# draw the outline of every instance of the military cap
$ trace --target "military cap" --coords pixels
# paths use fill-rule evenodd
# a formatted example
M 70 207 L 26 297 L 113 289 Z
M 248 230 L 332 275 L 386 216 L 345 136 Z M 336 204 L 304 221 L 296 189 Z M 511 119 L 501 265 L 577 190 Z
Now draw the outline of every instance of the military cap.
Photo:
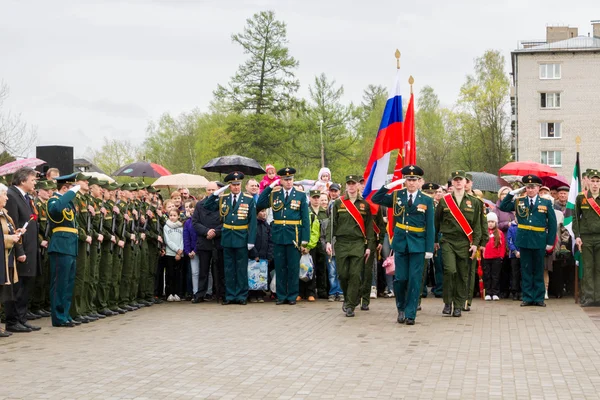
M 586 171 L 581 173 L 582 178 L 584 178 L 588 176 L 588 172 Z
M 592 178 L 597 177 L 595 178 L 600 178 L 600 171 L 596 169 L 592 169 L 588 171 L 587 177 Z
M 467 180 L 472 182 L 473 181 L 473 177 L 471 173 L 467 173 L 466 172 L 465 177 Z
M 137 190 L 137 188 L 135 189 L 132 188 L 130 183 L 124 183 L 120 185 L 120 190 L 124 191 L 128 191 Z
M 89 175 L 87 175 L 83 173 L 79 172 L 79 173 L 72 174 L 75 175 L 75 181 L 90 181 L 88 180 L 92 177 Z
M 38 180 L 35 185 L 35 189 L 38 190 L 47 190 L 47 181 L 45 180 Z
M 90 179 L 88 179 L 88 184 L 91 185 L 96 185 L 101 186 L 106 183 L 108 182 L 103 180 L 102 180 L 96 177 L 90 177 Z
M 526 184 L 533 184 L 541 186 L 543 183 L 543 181 L 538 176 L 529 174 L 531 175 L 527 175 L 522 178 L 522 183 Z
M 423 176 L 424 172 L 422 168 L 421 168 L 416 165 L 407 165 L 401 169 L 401 172 L 404 178 L 408 180 L 414 180 L 419 178 Z
M 570 191 L 570 188 L 567 186 L 561 186 L 557 188 L 557 192 L 566 191 Z
M 226 185 L 222 182 L 218 181 L 216 181 L 217 186 L 220 188 L 224 187 Z
M 462 178 L 466 179 L 466 174 L 464 170 L 456 170 L 451 172 L 451 178 L 452 180 L 456 178 Z
M 55 190 L 57 189 L 57 185 L 55 181 L 53 180 L 46 180 L 47 189 L 45 190 Z
M 5 176 L 0 176 L 0 184 L 4 184 L 4 185 L 8 186 L 8 183 Z
M 439 185 L 435 183 L 428 182 L 423 185 L 422 190 L 434 191 L 439 189 L 440 187 Z
M 309 193 L 310 197 L 320 197 L 321 193 L 321 191 L 319 190 L 310 190 Z
M 108 188 L 112 186 L 112 183 L 106 180 L 100 180 L 98 184 L 101 188 L 109 190 L 111 190 Z M 111 189 L 113 190 L 115 189 Z
M 122 186 L 114 181 L 113 183 L 107 182 L 107 184 L 103 186 L 103 188 L 109 191 L 113 191 L 118 189 Z
M 84 174 L 78 173 L 72 173 L 72 174 L 60 176 L 55 179 L 57 184 L 74 183 L 78 180 L 87 180 L 87 176 L 84 175 L 84 178 L 80 179 L 77 178 Z
M 155 193 L 160 192 L 160 190 L 153 187 L 154 186 L 149 185 L 147 188 L 148 193 Z
M 293 178 L 296 171 L 294 168 L 290 167 L 286 167 L 277 171 L 277 173 L 280 177 L 280 179 L 287 180 L 291 179 Z
M 224 179 L 225 182 L 229 182 L 231 184 L 241 184 L 242 180 L 243 180 L 245 175 L 242 172 L 236 171 L 228 174 Z
M 360 182 L 361 175 L 349 175 L 347 176 L 346 177 L 346 183 L 352 182 L 356 183 Z
M 332 190 L 340 191 L 341 189 L 340 185 L 336 183 L 332 183 L 329 188 L 330 192 Z

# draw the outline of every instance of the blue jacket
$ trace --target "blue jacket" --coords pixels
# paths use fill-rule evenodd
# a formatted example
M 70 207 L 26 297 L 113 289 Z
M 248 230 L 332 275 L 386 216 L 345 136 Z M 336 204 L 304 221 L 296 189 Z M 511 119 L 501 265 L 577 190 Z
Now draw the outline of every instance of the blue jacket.
M 188 218 L 184 223 L 183 239 L 184 241 L 184 252 L 186 255 L 193 251 L 195 251 L 197 242 L 197 234 L 195 230 L 193 225 L 192 218 Z
M 516 257 L 514 253 L 516 251 L 520 251 L 519 247 L 516 244 L 517 228 L 517 224 L 513 223 L 511 223 L 508 228 L 506 241 L 507 241 L 508 246 L 509 250 L 509 258 L 514 258 Z

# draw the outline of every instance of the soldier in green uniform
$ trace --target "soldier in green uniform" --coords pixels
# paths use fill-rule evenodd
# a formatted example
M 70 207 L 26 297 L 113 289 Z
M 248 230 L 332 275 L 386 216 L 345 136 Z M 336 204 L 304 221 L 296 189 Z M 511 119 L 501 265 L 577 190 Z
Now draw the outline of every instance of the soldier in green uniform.
M 361 300 L 360 302 L 362 311 L 368 311 L 372 292 L 376 295 L 377 287 L 373 285 L 373 276 L 375 275 L 374 271 L 378 265 L 378 258 L 382 249 L 386 230 L 382 208 L 380 206 L 373 214 L 373 208 L 371 208 L 374 237 L 370 250 L 370 254 L 366 262 L 363 266 L 363 270 L 361 274 L 361 287 L 360 292 Z M 358 192 L 362 192 L 362 186 Z
M 111 311 L 124 314 L 128 311 L 119 307 L 120 299 L 120 292 L 121 278 L 123 266 L 123 255 L 126 237 L 125 232 L 125 222 L 122 211 L 126 209 L 126 203 L 118 199 L 117 192 L 124 186 L 119 184 L 115 183 L 115 190 L 109 191 L 111 197 L 109 204 L 113 213 L 113 234 L 115 235 L 116 243 L 112 248 L 112 274 L 110 280 L 108 300 L 108 306 Z
M 142 280 L 143 288 L 140 298 L 144 301 L 151 304 L 156 302 L 154 296 L 155 278 L 162 239 L 159 218 L 157 214 L 157 205 L 155 197 L 158 190 L 151 186 L 146 189 L 147 194 L 146 199 L 146 212 L 145 216 L 146 220 L 146 240 L 148 248 L 147 251 L 147 265 L 148 269 L 145 274 L 145 279 Z
M 588 171 L 587 175 L 587 179 L 589 190 L 585 191 L 577 196 L 575 206 L 575 214 L 573 220 L 573 231 L 575 239 L 575 243 L 579 248 L 582 254 L 583 262 L 583 276 L 581 282 L 581 300 L 580 305 L 583 307 L 596 306 L 600 306 L 600 203 L 600 171 L 593 169 Z
M 260 209 L 272 208 L 273 214 L 273 220 L 271 234 L 274 247 L 273 254 L 275 266 L 277 305 L 286 304 L 294 305 L 299 294 L 299 276 L 300 254 L 306 247 L 310 239 L 310 219 L 306 194 L 293 186 L 296 169 L 289 167 L 280 169 L 277 173 L 281 178 L 272 183 L 261 192 L 256 207 Z
M 143 227 L 141 222 L 143 211 L 142 206 L 141 195 L 143 192 L 144 185 L 132 182 L 131 184 L 133 215 L 132 231 L 134 234 L 136 239 L 132 250 L 132 273 L 130 282 L 128 306 L 138 309 L 145 306 L 137 302 L 142 260 L 142 231 Z
M 89 262 L 89 275 L 88 286 L 86 291 L 87 305 L 88 312 L 87 316 L 100 319 L 106 318 L 106 316 L 98 313 L 97 304 L 97 297 L 99 281 L 99 273 L 101 258 L 102 244 L 104 240 L 103 229 L 103 221 L 105 217 L 106 210 L 103 206 L 103 191 L 102 187 L 106 182 L 102 181 L 95 177 L 88 179 L 89 193 L 89 199 L 91 218 L 92 239 Z
M 481 238 L 478 247 L 479 256 L 482 258 L 482 253 L 486 245 L 489 238 L 488 237 L 487 218 L 485 212 L 485 207 L 483 201 L 476 196 L 475 195 L 472 190 L 473 179 L 471 174 L 467 173 L 466 176 L 466 180 L 465 191 L 470 195 L 476 198 L 480 202 L 481 215 L 480 219 L 481 227 Z M 465 307 L 463 307 L 463 311 L 470 311 L 470 307 L 472 302 L 476 279 L 477 271 L 477 256 L 473 260 L 468 260 L 469 276 L 467 286 L 467 303 Z
M 77 228 L 76 209 L 73 201 L 79 189 L 79 186 L 72 187 L 77 174 L 73 174 L 56 178 L 57 184 L 57 190 L 47 203 L 47 211 L 48 221 L 52 234 L 49 241 L 48 252 L 50 260 L 50 296 L 52 325 L 56 327 L 72 327 L 82 323 L 74 320 L 69 313 L 76 276 L 76 267 L 77 252 L 82 247 L 78 245 L 78 237 L 80 233 Z
M 223 181 L 230 183 L 217 191 L 204 202 L 204 207 L 210 211 L 220 211 L 220 215 L 223 221 L 223 227 L 221 235 L 221 243 L 224 253 L 225 287 L 226 293 L 222 305 L 235 304 L 247 305 L 248 292 L 248 251 L 254 248 L 256 237 L 256 207 L 253 196 L 241 192 L 241 183 L 244 178 L 244 174 L 236 171 L 227 175 Z M 230 187 L 230 193 L 221 193 Z
M 442 314 L 460 317 L 462 308 L 466 305 L 469 273 L 469 258 L 473 259 L 476 255 L 477 249 L 481 239 L 481 224 L 480 220 L 482 213 L 479 200 L 465 192 L 466 174 L 464 170 L 457 170 L 451 173 L 453 189 L 452 193 L 443 197 L 436 208 L 435 215 L 436 241 L 435 250 L 439 251 L 441 245 L 444 270 L 444 278 L 443 297 L 445 305 Z
M 522 277 L 522 295 L 523 301 L 520 306 L 538 306 L 545 307 L 544 299 L 545 295 L 544 272 L 544 262 L 545 252 L 552 249 L 554 245 L 557 231 L 557 222 L 551 201 L 538 197 L 539 189 L 543 181 L 535 175 L 528 175 L 521 178 L 526 187 L 509 192 L 500 204 L 499 209 L 506 212 L 511 212 L 516 210 L 517 226 L 516 246 L 520 249 L 520 257 Z M 515 195 L 520 193 L 526 189 L 526 196 L 514 198 Z
M 108 317 L 118 315 L 118 312 L 111 311 L 108 306 L 110 286 L 111 287 L 113 264 L 113 256 L 112 252 L 116 241 L 116 237 L 113 232 L 113 222 L 114 218 L 111 199 L 111 192 L 115 190 L 117 186 L 106 181 L 100 184 L 103 191 L 102 196 L 101 213 L 103 212 L 101 219 L 101 223 L 99 226 L 99 232 L 103 235 L 104 239 L 100 246 L 100 259 L 98 272 L 99 280 L 98 279 L 97 294 L 95 300 L 95 307 L 98 314 Z
M 435 236 L 433 199 L 419 191 L 419 180 L 423 175 L 423 170 L 414 164 L 403 167 L 401 171 L 406 183 L 406 188 L 387 194 L 388 190 L 398 186 L 403 180 L 396 181 L 384 186 L 372 196 L 373 202 L 393 209 L 394 221 L 394 234 L 392 242 L 395 265 L 394 290 L 398 314 L 397 323 L 415 324 L 416 314 L 422 286 L 424 263 L 433 257 Z
M 361 276 L 365 263 L 368 259 L 375 241 L 374 237 L 372 215 L 369 203 L 363 199 L 358 190 L 359 175 L 347 175 L 346 180 L 346 192 L 344 196 L 337 199 L 333 204 L 330 217 L 330 227 L 326 247 L 327 254 L 332 256 L 335 246 L 336 263 L 341 287 L 344 293 L 345 299 L 342 308 L 347 317 L 355 317 L 354 309 L 360 302 Z
M 119 208 L 124 220 L 123 222 L 124 226 L 123 236 L 125 240 L 123 251 L 122 271 L 119 289 L 119 308 L 128 311 L 133 311 L 139 309 L 130 305 L 130 292 L 132 285 L 132 281 L 135 258 L 135 249 L 137 241 L 133 208 L 134 208 L 133 197 L 132 191 L 137 190 L 137 186 L 133 187 L 132 184 L 125 184 L 121 186 Z
M 435 284 L 437 286 L 438 279 L 442 280 L 441 276 L 443 276 L 443 270 L 438 271 L 435 267 L 436 260 L 437 258 L 441 264 L 441 252 L 434 252 L 434 256 L 430 259 L 425 259 L 422 280 L 422 294 L 419 298 L 418 304 L 417 311 L 421 311 L 421 299 L 427 297 L 427 279 L 428 267 L 433 264 L 435 277 L 434 275 Z M 430 197 L 433 201 L 434 211 L 437 203 L 434 198 L 435 192 L 439 187 L 439 185 L 432 183 L 423 183 L 420 190 L 423 195 Z M 435 296 L 435 286 L 432 286 L 432 292 Z
M 139 273 L 137 281 L 137 288 L 134 288 L 136 295 L 134 302 L 146 307 L 152 306 L 155 303 L 144 300 L 147 296 L 147 284 L 150 279 L 151 274 L 148 254 L 149 250 L 147 234 L 149 229 L 149 219 L 147 213 L 150 206 L 149 198 L 147 189 L 148 185 L 140 184 L 138 182 L 139 220 L 138 228 L 139 240 L 139 253 L 138 257 Z

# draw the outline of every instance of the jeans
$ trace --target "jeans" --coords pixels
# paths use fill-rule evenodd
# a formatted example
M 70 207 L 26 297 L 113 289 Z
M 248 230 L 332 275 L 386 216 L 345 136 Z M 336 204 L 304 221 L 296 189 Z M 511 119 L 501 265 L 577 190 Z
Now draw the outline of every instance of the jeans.
M 342 294 L 342 290 L 340 285 L 336 267 L 335 256 L 331 256 L 333 257 L 328 257 L 327 262 L 327 270 L 330 288 L 329 295 L 338 295 Z
M 198 292 L 198 287 L 199 269 L 199 265 L 200 261 L 198 256 L 193 257 L 195 258 L 190 259 L 191 276 L 192 284 L 192 291 L 195 296 Z

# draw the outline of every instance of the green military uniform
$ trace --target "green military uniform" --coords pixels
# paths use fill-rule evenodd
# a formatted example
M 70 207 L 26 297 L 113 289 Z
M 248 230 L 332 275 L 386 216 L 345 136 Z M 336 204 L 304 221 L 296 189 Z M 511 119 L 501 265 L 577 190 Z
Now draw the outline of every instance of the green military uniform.
M 253 196 L 241 192 L 236 195 L 230 193 L 210 196 L 204 203 L 204 207 L 210 211 L 219 211 L 224 224 L 221 234 L 221 242 L 224 256 L 225 298 L 222 304 L 246 304 L 248 295 L 248 251 L 254 246 L 256 238 L 256 207 Z M 231 185 L 240 185 L 245 175 L 240 172 L 232 172 L 225 177 L 225 182 L 231 182 Z
M 75 325 L 69 312 L 71 305 L 77 268 L 76 261 L 79 248 L 78 243 L 78 237 L 80 233 L 77 228 L 76 208 L 73 202 L 75 191 L 68 191 L 62 195 L 57 192 L 47 201 L 48 221 L 52 235 L 49 242 L 48 251 L 50 262 L 50 296 L 52 325 L 70 327 Z M 68 176 L 58 177 L 57 181 L 60 185 L 73 183 L 76 173 Z
M 522 275 L 522 289 L 523 301 L 522 306 L 545 306 L 544 299 L 545 295 L 544 272 L 544 260 L 546 248 L 554 245 L 557 231 L 557 221 L 551 201 L 541 198 L 538 194 L 533 198 L 525 196 L 514 199 L 514 194 L 509 193 L 500 204 L 499 209 L 506 212 L 516 211 L 516 217 L 518 225 L 515 245 L 520 249 L 520 259 Z M 522 182 L 527 185 L 536 185 L 541 186 L 542 182 L 540 178 L 534 175 L 529 175 L 522 178 Z
M 117 205 L 118 212 L 113 211 L 113 220 L 114 232 L 117 244 L 113 245 L 112 258 L 112 272 L 110 282 L 108 300 L 108 306 L 111 311 L 123 314 L 128 311 L 119 307 L 120 299 L 120 288 L 122 276 L 123 262 L 123 257 L 124 249 L 118 246 L 118 241 L 126 241 L 125 226 L 125 221 L 123 216 L 127 203 L 121 201 L 116 203 L 111 200 L 110 203 L 111 208 Z M 117 189 L 119 189 L 124 185 L 117 185 Z
M 130 292 L 132 285 L 132 281 L 135 258 L 136 236 L 134 215 L 132 211 L 134 207 L 134 202 L 130 199 L 129 200 L 120 202 L 118 206 L 124 219 L 124 231 L 125 245 L 123 251 L 123 262 L 122 271 L 119 289 L 119 308 L 129 311 L 138 309 L 129 305 L 130 299 Z M 124 184 L 121 190 L 130 191 L 137 190 L 137 187 L 132 187 L 131 184 Z
M 589 191 L 579 194 L 576 199 L 575 206 L 575 214 L 573 218 L 573 229 L 574 237 L 581 239 L 582 243 L 581 249 L 583 265 L 583 276 L 581 282 L 581 306 L 600 306 L 600 215 L 592 207 L 590 199 L 600 206 L 600 195 L 595 196 Z M 589 170 L 588 175 L 589 179 L 600 178 L 600 172 L 597 170 Z
M 477 274 L 477 256 L 472 260 L 468 260 L 469 266 L 469 273 L 470 271 L 467 287 L 467 307 L 463 308 L 463 311 L 470 311 L 470 307 L 472 303 L 475 282 Z M 487 222 L 487 218 L 485 212 L 485 207 L 483 201 L 476 196 L 472 195 L 480 202 L 481 214 L 480 220 L 481 226 L 481 239 L 478 244 L 478 248 L 485 247 L 489 238 L 488 233 Z M 471 174 L 467 174 L 467 179 L 472 180 Z
M 112 283 L 113 257 L 112 250 L 115 244 L 111 241 L 113 222 L 113 213 L 112 208 L 114 204 L 109 200 L 104 200 L 104 196 L 100 205 L 105 210 L 105 214 L 101 216 L 101 222 L 98 226 L 99 233 L 103 235 L 104 239 L 100 246 L 100 259 L 98 271 L 98 278 L 97 294 L 95 298 L 95 308 L 98 314 L 106 316 L 116 315 L 117 313 L 110 310 L 108 305 L 110 288 Z M 114 190 L 117 186 L 104 181 L 100 186 L 106 191 Z
M 360 291 L 361 301 L 361 310 L 365 311 L 369 309 L 370 301 L 370 296 L 373 282 L 374 270 L 377 266 L 379 254 L 378 255 L 377 248 L 379 244 L 383 245 L 386 229 L 383 217 L 382 208 L 378 207 L 376 212 L 372 215 L 374 236 L 374 240 L 370 248 L 370 254 L 366 262 L 363 266 L 363 270 L 361 274 L 361 287 Z
M 98 240 L 103 231 L 103 221 L 104 217 L 101 212 L 103 202 L 102 198 L 97 198 L 88 193 L 88 204 L 92 206 L 95 214 L 91 217 L 92 221 L 91 225 L 92 229 L 92 243 L 90 247 L 89 270 L 89 279 L 87 282 L 87 287 L 86 294 L 88 315 L 97 318 L 105 318 L 103 314 L 98 314 L 98 303 L 97 298 L 99 282 L 100 278 L 99 273 L 102 251 L 102 243 Z M 106 183 L 93 177 L 88 180 L 88 185 L 97 185 L 101 186 Z
M 346 196 L 338 198 L 333 204 L 330 219 L 330 234 L 328 238 L 328 243 L 334 243 L 337 269 L 341 287 L 345 297 L 343 309 L 348 317 L 354 316 L 354 308 L 360 303 L 361 275 L 366 261 L 365 256 L 366 250 L 374 247 L 373 221 L 369 203 L 362 198 L 358 192 L 357 198 L 353 201 Z M 361 177 L 349 174 L 346 178 L 346 183 L 357 183 Z
M 142 203 L 139 199 L 133 199 L 133 208 L 137 211 L 137 215 L 133 215 L 134 222 L 133 231 L 136 237 L 136 242 L 133 248 L 132 259 L 132 272 L 129 291 L 129 306 L 136 308 L 144 307 L 137 302 L 138 293 L 142 260 L 142 244 L 141 231 L 143 228 L 141 221 L 143 212 Z M 136 191 L 139 190 L 139 185 L 132 183 L 131 185 Z
M 429 265 L 433 262 L 436 256 L 435 251 L 433 259 L 424 259 L 424 266 L 422 276 L 422 281 L 421 285 L 422 289 L 422 294 L 420 297 L 419 295 L 417 311 L 421 311 L 421 300 L 423 297 L 427 297 L 428 292 L 427 289 L 427 277 L 428 269 Z M 424 183 L 421 189 L 421 193 L 429 197 L 434 201 L 433 208 L 435 210 L 436 203 L 433 199 L 434 192 L 439 188 L 439 185 L 431 183 Z M 432 287 L 432 294 L 435 288 Z
M 271 229 L 271 236 L 274 246 L 273 254 L 275 266 L 277 304 L 296 304 L 296 299 L 299 294 L 299 267 L 301 246 L 306 246 L 310 239 L 310 219 L 306 194 L 293 188 L 286 190 L 279 186 L 272 188 L 268 186 L 261 192 L 257 204 L 258 209 L 272 208 L 274 218 Z M 278 175 L 284 180 L 293 180 L 296 169 L 289 167 L 278 170 Z
M 470 255 L 469 250 L 472 245 L 478 246 L 481 240 L 481 218 L 482 214 L 481 202 L 475 197 L 465 193 L 459 205 L 454 191 L 451 196 L 472 230 L 472 237 L 471 241 L 452 214 L 444 196 L 439 202 L 435 214 L 436 239 L 441 245 L 444 274 L 443 300 L 445 304 L 444 313 L 459 317 L 467 299 L 467 288 L 469 276 Z M 459 170 L 452 173 L 452 179 L 466 179 L 465 171 Z
M 138 219 L 137 228 L 137 232 L 139 239 L 137 253 L 137 260 L 136 264 L 137 268 L 137 275 L 133 282 L 134 285 L 132 289 L 132 300 L 134 304 L 145 306 L 151 306 L 153 303 L 146 302 L 143 298 L 145 295 L 145 286 L 148 279 L 149 270 L 148 257 L 147 229 L 148 225 L 146 211 L 149 204 L 142 200 L 137 200 Z M 138 190 L 147 188 L 142 184 L 138 184 Z
M 328 223 L 328 216 L 325 208 L 319 207 L 317 213 L 313 208 L 309 206 L 310 217 L 311 221 L 311 228 L 312 226 L 312 222 L 315 218 L 319 221 L 320 231 L 319 241 L 316 245 L 316 247 L 311 250 L 315 267 L 315 285 L 318 297 L 321 298 L 327 299 L 328 295 L 328 280 L 326 264 L 326 254 L 323 246 L 324 246 L 325 237 L 321 237 L 321 234 L 325 232 L 325 229 Z
M 145 249 L 146 253 L 144 257 L 145 262 L 140 283 L 139 297 L 141 302 L 145 305 L 150 305 L 154 303 L 154 293 L 155 277 L 158 261 L 159 252 L 158 239 L 160 226 L 156 212 L 156 207 L 147 201 L 145 204 L 145 227 L 144 231 L 146 236 L 145 245 Z M 148 193 L 154 193 L 157 191 L 151 187 L 147 187 Z
M 34 314 L 44 317 L 50 316 L 50 312 L 46 311 L 50 309 L 50 293 L 49 289 L 50 283 L 50 266 L 47 248 L 41 247 L 41 264 L 42 274 L 35 279 L 35 285 L 31 300 L 30 308 Z M 38 197 L 35 200 L 36 209 L 38 213 L 38 240 L 40 244 L 44 241 L 48 242 L 51 235 L 47 214 L 47 202 Z M 56 189 L 55 181 L 41 180 L 36 185 L 36 190 L 52 190 Z

